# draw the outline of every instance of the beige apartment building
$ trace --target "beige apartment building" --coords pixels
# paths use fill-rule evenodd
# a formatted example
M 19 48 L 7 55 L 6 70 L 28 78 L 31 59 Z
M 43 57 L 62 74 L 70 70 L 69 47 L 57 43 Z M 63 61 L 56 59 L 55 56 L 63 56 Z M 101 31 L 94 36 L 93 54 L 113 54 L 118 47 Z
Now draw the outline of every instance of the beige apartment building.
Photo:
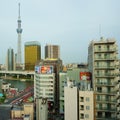
M 92 91 L 87 90 L 83 91 L 79 90 L 79 120 L 94 120 L 94 92 Z
M 95 120 L 116 120 L 116 93 L 117 89 L 116 88 L 116 84 L 118 83 L 119 77 L 118 75 L 119 71 L 118 67 L 119 63 L 118 58 L 118 47 L 115 39 L 106 39 L 102 38 L 98 41 L 91 41 L 91 42 L 88 49 L 88 66 L 89 70 L 92 74 L 92 86 L 94 90 L 96 95 L 95 100 Z
M 67 84 L 64 88 L 64 108 L 65 106 L 64 119 L 67 120 L 94 120 L 94 91 L 88 90 L 90 89 L 84 90 L 82 90 L 78 88 L 79 87 L 74 84 L 74 81 L 71 80 L 67 80 Z

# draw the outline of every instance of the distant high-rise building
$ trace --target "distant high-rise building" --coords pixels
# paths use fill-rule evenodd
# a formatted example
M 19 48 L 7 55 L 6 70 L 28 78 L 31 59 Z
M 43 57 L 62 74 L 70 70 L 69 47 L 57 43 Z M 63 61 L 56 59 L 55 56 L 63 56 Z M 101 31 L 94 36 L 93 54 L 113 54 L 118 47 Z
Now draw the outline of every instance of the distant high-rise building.
M 20 65 L 22 63 L 22 59 L 21 46 L 21 33 L 22 35 L 21 23 L 20 10 L 20 2 L 19 4 L 19 9 L 18 14 L 19 14 L 17 22 L 18 22 L 18 26 L 17 31 L 18 37 L 17 50 L 17 65 Z
M 14 70 L 14 52 L 12 48 L 9 48 L 7 52 L 7 70 L 11 70 L 9 71 Z
M 57 45 L 46 45 L 45 48 L 45 60 L 47 58 L 51 59 L 49 58 L 54 59 L 59 59 L 60 57 L 60 47 Z
M 92 74 L 92 86 L 95 92 L 95 120 L 106 120 L 111 119 L 116 120 L 116 90 L 115 88 L 117 83 L 119 79 L 118 72 L 119 74 L 119 70 L 118 65 L 119 65 L 118 56 L 118 48 L 116 42 L 116 40 L 112 39 L 106 39 L 102 38 L 98 41 L 91 41 L 91 42 L 88 49 L 88 66 L 89 70 Z
M 25 70 L 34 70 L 34 69 L 36 62 L 40 61 L 41 59 L 41 47 L 39 42 L 37 41 L 29 41 L 31 42 L 26 42 L 25 45 L 25 53 L 24 51 L 25 55 Z

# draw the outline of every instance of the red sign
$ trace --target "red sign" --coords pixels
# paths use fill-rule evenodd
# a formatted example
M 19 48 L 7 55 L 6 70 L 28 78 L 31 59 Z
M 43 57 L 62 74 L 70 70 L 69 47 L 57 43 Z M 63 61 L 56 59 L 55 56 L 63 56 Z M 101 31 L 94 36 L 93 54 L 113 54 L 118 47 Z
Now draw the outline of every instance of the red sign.
M 89 72 L 80 72 L 80 80 L 85 80 L 90 81 L 91 79 L 91 73 Z

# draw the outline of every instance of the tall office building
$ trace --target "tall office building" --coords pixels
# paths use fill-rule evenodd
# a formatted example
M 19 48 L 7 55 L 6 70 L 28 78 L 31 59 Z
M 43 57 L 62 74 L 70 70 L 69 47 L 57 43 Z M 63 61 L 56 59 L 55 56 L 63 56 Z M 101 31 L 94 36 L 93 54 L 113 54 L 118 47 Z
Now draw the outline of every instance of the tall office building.
M 22 57 L 21 48 L 21 36 L 22 32 L 21 23 L 20 10 L 20 2 L 19 4 L 19 9 L 18 14 L 19 14 L 17 22 L 18 22 L 17 35 L 18 33 L 18 41 L 17 46 L 18 44 L 17 49 L 17 65 L 21 65 L 22 61 Z
M 104 39 L 102 38 L 98 41 L 91 41 L 91 42 L 88 49 L 88 66 L 89 70 L 92 74 L 92 86 L 95 92 L 95 119 L 98 120 L 107 120 L 109 119 L 116 120 L 116 88 L 115 90 L 116 83 L 119 79 L 119 76 L 117 75 L 119 71 L 118 66 L 119 62 L 118 61 L 118 47 L 116 43 L 116 40 L 112 39 Z
M 34 69 L 36 62 L 40 61 L 41 59 L 41 47 L 39 42 L 37 41 L 29 41 L 31 42 L 26 42 L 25 45 L 25 53 L 24 51 L 25 55 L 25 70 L 34 70 Z
M 10 70 L 14 70 L 14 52 L 12 48 L 9 48 L 7 52 L 7 70 L 12 71 Z
M 60 57 L 60 47 L 57 45 L 46 45 L 45 48 L 45 60 L 47 58 L 51 59 L 49 58 L 55 59 L 59 59 Z

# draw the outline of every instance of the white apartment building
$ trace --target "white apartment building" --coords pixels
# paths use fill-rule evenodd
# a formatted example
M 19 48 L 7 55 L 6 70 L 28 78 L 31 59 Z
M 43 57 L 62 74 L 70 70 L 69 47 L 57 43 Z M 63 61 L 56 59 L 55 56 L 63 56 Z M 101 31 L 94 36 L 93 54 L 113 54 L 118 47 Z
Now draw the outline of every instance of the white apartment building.
M 78 88 L 75 86 L 74 86 L 72 81 L 67 81 L 67 86 L 64 87 L 64 108 L 65 106 L 64 119 L 67 120 L 78 120 Z
M 79 90 L 79 120 L 94 120 L 94 92 L 92 91 L 86 91 L 88 90 L 83 91 Z
M 118 82 L 119 78 L 118 73 L 119 73 L 118 64 L 119 64 L 118 59 L 118 47 L 116 43 L 116 40 L 112 39 L 106 39 L 102 38 L 98 41 L 91 41 L 91 42 L 88 49 L 88 66 L 89 70 L 92 74 L 92 86 L 95 92 L 95 119 L 98 120 L 116 120 L 116 89 L 115 87 Z

